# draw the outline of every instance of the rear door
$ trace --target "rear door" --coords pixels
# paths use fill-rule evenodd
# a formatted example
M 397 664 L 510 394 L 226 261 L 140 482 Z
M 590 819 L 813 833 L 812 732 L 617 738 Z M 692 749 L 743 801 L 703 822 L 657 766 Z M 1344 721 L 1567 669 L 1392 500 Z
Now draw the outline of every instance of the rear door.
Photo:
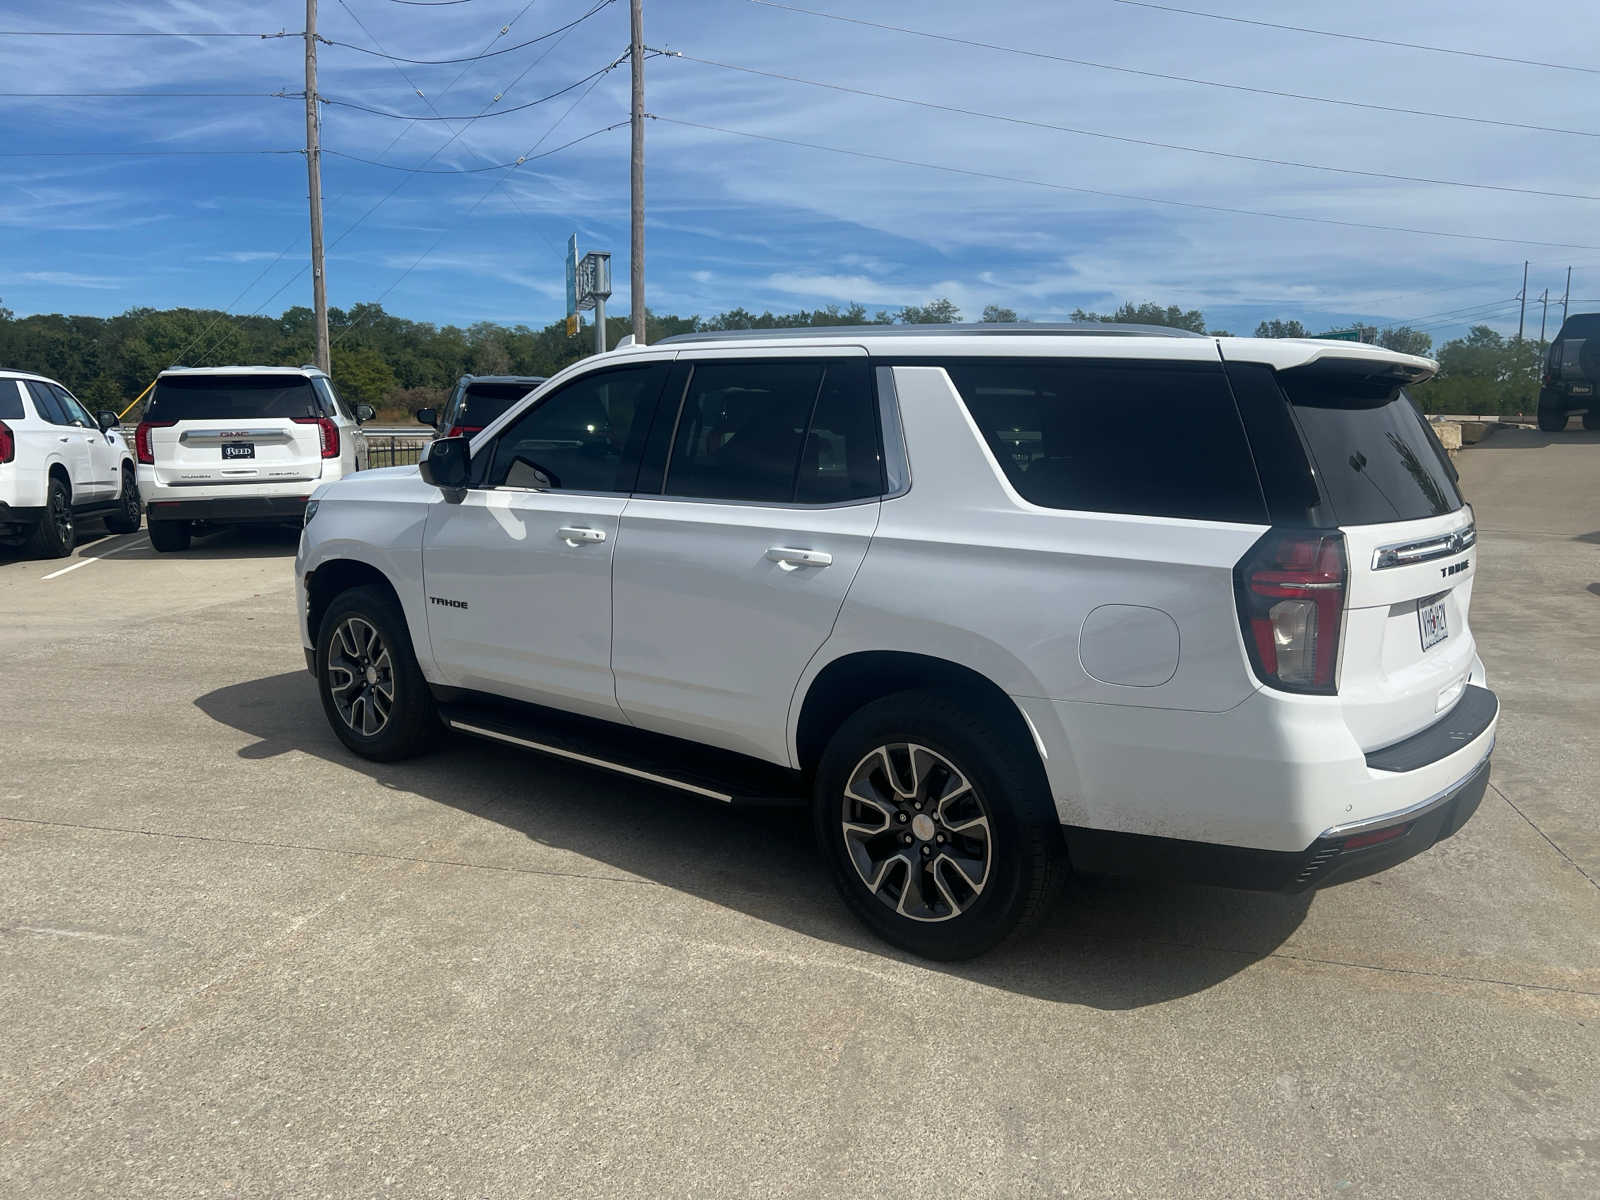
M 1468 618 L 1476 561 L 1474 516 L 1457 489 L 1454 472 L 1418 410 L 1394 379 L 1365 374 L 1345 360 L 1327 361 L 1278 373 L 1331 515 L 1345 535 L 1349 578 L 1337 691 L 1347 725 L 1365 750 L 1394 743 L 1433 723 L 1459 700 L 1477 656 Z
M 216 486 L 311 481 L 321 477 L 323 449 L 332 419 L 324 414 L 309 377 L 290 374 L 199 374 L 162 376 L 144 416 L 152 427 L 150 436 L 156 481 L 167 486 Z
M 46 434 L 41 440 L 46 459 L 54 458 L 65 466 L 70 478 L 74 504 L 97 499 L 97 486 L 89 441 L 90 429 L 85 427 L 84 419 L 75 416 L 54 389 L 45 383 L 30 380 L 25 382 L 38 416 L 49 425 Z
M 787 712 L 799 677 L 832 628 L 878 521 L 883 487 L 875 394 L 865 351 L 835 348 L 805 356 L 791 352 L 729 361 L 684 351 L 656 424 L 671 440 L 663 487 L 657 474 L 653 495 L 636 494 L 623 512 L 614 568 L 612 662 L 620 706 L 634 725 L 781 762 L 787 761 Z

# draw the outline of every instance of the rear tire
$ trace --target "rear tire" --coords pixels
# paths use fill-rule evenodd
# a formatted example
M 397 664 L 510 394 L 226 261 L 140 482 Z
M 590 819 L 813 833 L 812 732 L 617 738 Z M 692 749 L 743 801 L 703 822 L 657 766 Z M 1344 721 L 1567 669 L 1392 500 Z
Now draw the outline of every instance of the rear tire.
M 1034 925 L 1048 912 L 1066 875 L 1065 845 L 1044 772 L 1031 741 L 953 691 L 923 690 L 898 693 L 868 704 L 846 720 L 827 745 L 816 774 L 813 815 L 818 842 L 847 906 L 874 932 L 891 944 L 927 958 L 948 961 L 974 957 Z
M 180 552 L 188 549 L 191 543 L 192 533 L 191 523 L 187 521 L 158 521 L 153 519 L 148 522 L 148 532 L 152 546 L 156 551 L 164 553 Z
M 131 466 L 124 466 L 121 478 L 120 507 L 114 515 L 108 516 L 105 520 L 105 526 L 109 532 L 120 535 L 138 532 L 142 518 L 142 508 L 135 475 Z
M 1568 422 L 1568 413 L 1563 409 L 1548 408 L 1541 406 L 1538 411 L 1537 418 L 1539 430 L 1546 432 L 1559 432 L 1564 430 Z
M 1592 408 L 1584 413 L 1582 420 L 1584 430 L 1600 430 L 1600 408 Z
M 48 482 L 45 511 L 26 541 L 26 551 L 35 557 L 58 558 L 70 555 L 75 546 L 75 527 L 72 513 L 70 488 L 61 479 L 51 476 Z
M 393 761 L 421 754 L 436 746 L 442 727 L 430 689 L 417 663 L 405 618 L 392 596 L 381 588 L 365 586 L 347 590 L 334 598 L 325 613 L 317 636 L 316 673 L 319 693 L 329 723 L 342 742 L 360 756 L 377 761 Z

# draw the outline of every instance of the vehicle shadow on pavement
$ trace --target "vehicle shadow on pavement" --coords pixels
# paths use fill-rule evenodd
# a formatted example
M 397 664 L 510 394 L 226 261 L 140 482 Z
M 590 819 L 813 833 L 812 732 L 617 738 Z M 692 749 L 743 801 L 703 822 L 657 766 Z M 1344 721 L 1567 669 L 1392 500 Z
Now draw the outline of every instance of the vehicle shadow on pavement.
M 1583 430 L 1574 418 L 1566 431 L 1550 433 L 1531 428 L 1506 428 L 1494 430 L 1491 434 L 1471 446 L 1467 453 L 1476 454 L 1483 450 L 1538 449 L 1552 445 L 1600 443 L 1600 431 Z
M 1311 898 L 1123 881 L 1076 879 L 1040 931 L 974 962 L 946 964 L 917 959 L 881 943 L 860 926 L 839 900 L 812 838 L 808 814 L 797 809 L 735 810 L 586 767 L 465 738 L 451 738 L 434 754 L 395 764 L 372 763 L 348 752 L 327 727 L 310 675 L 294 671 L 220 688 L 196 699 L 196 707 L 213 719 L 258 740 L 238 751 L 240 758 L 269 762 L 294 751 L 310 754 L 371 777 L 379 784 L 490 821 L 544 846 L 577 854 L 618 870 L 821 940 L 1039 999 L 1124 1011 L 1210 989 L 1278 948 L 1302 923 Z M 484 865 L 540 870 L 539 862 L 493 846 Z

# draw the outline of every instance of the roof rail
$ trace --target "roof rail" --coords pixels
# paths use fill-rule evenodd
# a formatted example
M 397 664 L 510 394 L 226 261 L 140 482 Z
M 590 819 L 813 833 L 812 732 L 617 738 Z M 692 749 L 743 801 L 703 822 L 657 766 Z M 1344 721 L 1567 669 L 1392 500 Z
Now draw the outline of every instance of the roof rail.
M 913 325 L 808 326 L 788 328 L 705 331 L 673 335 L 658 340 L 657 345 L 671 343 L 798 338 L 830 339 L 860 337 L 961 336 L 1096 336 L 1197 338 L 1207 335 L 1177 328 L 1149 325 L 1095 322 L 1019 323 L 968 323 Z

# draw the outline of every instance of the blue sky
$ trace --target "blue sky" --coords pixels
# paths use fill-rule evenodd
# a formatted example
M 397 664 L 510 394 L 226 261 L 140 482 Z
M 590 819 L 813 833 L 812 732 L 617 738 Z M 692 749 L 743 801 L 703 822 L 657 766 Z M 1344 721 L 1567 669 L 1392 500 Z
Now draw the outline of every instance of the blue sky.
M 668 58 L 649 61 L 647 107 L 665 118 L 981 172 L 1189 203 L 1593 247 L 1565 249 L 1374 231 L 1108 198 L 819 151 L 660 121 L 648 125 L 648 300 L 654 310 L 684 314 L 852 302 L 891 308 L 949 295 L 972 318 L 989 302 L 1044 320 L 1133 299 L 1203 308 L 1212 324 L 1248 333 L 1262 317 L 1299 318 L 1314 327 L 1420 318 L 1437 340 L 1460 333 L 1475 313 L 1513 333 L 1523 259 L 1532 260 L 1529 293 L 1560 292 L 1572 263 L 1574 298 L 1600 297 L 1600 202 L 1380 179 L 1199 155 L 922 108 Z M 309 303 L 304 159 L 298 154 L 129 158 L 33 157 L 34 152 L 292 150 L 304 145 L 303 102 L 256 96 L 191 99 L 4 98 L 7 188 L 0 202 L 0 296 L 15 312 L 115 313 L 136 305 L 224 307 L 247 313 Z M 1370 171 L 1599 196 L 1594 138 L 1387 113 L 1155 79 L 873 29 L 741 0 L 646 0 L 646 43 L 742 67 L 1135 139 Z M 618 313 L 626 307 L 628 135 L 623 127 L 514 169 L 416 176 L 329 156 L 324 162 L 330 303 L 377 300 L 399 315 L 443 323 L 553 321 L 563 313 L 563 242 L 613 251 Z M 1103 63 L 1268 89 L 1600 133 L 1600 77 L 1325 38 L 1095 0 L 1030 0 L 982 6 L 945 0 L 798 0 L 808 8 Z M 0 38 L 0 61 L 16 92 L 295 92 L 304 86 L 299 38 Z M 562 37 L 467 65 L 396 65 L 340 45 L 321 48 L 321 93 L 371 107 L 430 116 L 415 84 L 444 116 L 507 109 L 563 88 L 614 60 L 627 44 L 627 3 L 613 3 Z M 1192 0 L 1216 12 L 1580 65 L 1600 63 L 1600 7 L 1534 0 L 1510 9 L 1480 0 L 1418 0 L 1401 8 L 1374 0 L 1293 6 L 1258 0 Z M 400 121 L 333 104 L 324 109 L 324 148 L 382 162 L 450 171 L 503 163 L 627 118 L 627 67 L 553 101 L 469 124 Z M 460 57 L 530 39 L 582 15 L 596 0 L 476 0 L 433 6 L 389 0 L 321 0 L 324 36 L 418 58 Z M 7 5 L 0 23 L 7 30 L 298 31 L 302 3 L 160 0 L 134 5 L 59 1 Z

